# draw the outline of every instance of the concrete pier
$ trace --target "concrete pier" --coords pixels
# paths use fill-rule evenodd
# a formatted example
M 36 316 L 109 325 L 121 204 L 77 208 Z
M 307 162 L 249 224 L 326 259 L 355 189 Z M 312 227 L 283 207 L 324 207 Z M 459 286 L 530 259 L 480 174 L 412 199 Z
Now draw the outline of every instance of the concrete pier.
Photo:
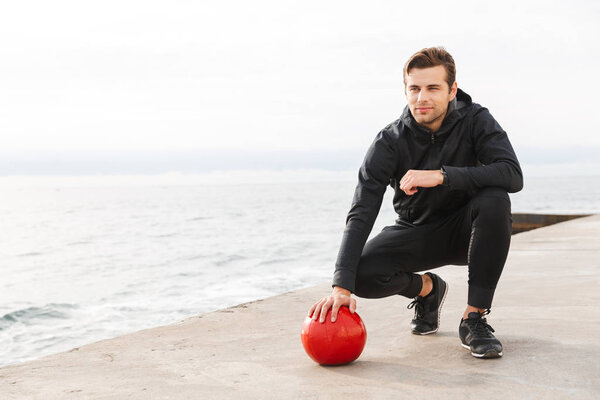
M 325 367 L 315 364 L 303 351 L 300 340 L 300 327 L 312 302 L 331 292 L 328 283 L 188 319 L 178 324 L 151 329 L 92 344 L 30 362 L 0 368 L 0 399 L 370 399 L 596 399 L 600 395 L 600 214 L 560 223 L 513 236 L 511 249 L 488 321 L 504 345 L 504 358 L 488 360 L 477 359 L 459 345 L 457 330 L 467 296 L 466 267 L 448 266 L 435 270 L 449 282 L 449 292 L 443 309 L 439 333 L 423 337 L 411 335 L 409 329 L 412 311 L 405 309 L 410 300 L 397 296 L 379 300 L 358 299 L 358 311 L 367 327 L 368 337 L 364 352 L 358 360 L 346 366 Z

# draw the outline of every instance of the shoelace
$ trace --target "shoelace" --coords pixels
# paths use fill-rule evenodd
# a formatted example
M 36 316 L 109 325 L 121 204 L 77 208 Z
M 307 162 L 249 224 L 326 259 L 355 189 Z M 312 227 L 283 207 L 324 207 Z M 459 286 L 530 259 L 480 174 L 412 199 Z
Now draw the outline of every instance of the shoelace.
M 415 308 L 415 317 L 418 319 L 422 318 L 424 313 L 424 307 L 422 302 L 422 298 L 418 297 L 416 297 L 412 302 L 407 305 L 407 309 L 410 309 Z
M 492 337 L 493 335 L 491 333 L 496 331 L 487 323 L 487 320 L 482 316 L 489 314 L 491 310 L 487 309 L 483 313 L 479 313 L 480 317 L 477 319 L 473 328 L 473 332 L 476 334 L 488 337 Z M 466 320 L 469 321 L 469 319 Z

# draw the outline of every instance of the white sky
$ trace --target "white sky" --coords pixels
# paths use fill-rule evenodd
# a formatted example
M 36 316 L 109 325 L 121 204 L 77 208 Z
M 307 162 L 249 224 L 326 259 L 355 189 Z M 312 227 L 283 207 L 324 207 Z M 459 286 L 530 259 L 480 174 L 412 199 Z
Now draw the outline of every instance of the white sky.
M 508 133 L 515 147 L 600 146 L 598 102 L 600 59 L 600 3 L 593 1 L 502 1 L 491 5 L 481 1 L 441 1 L 419 2 L 387 1 L 354 2 L 346 1 L 114 1 L 90 2 L 80 1 L 4 1 L 0 7 L 0 147 L 3 151 L 108 149 L 113 150 L 243 149 L 365 149 L 378 131 L 399 116 L 404 106 L 402 67 L 406 59 L 419 48 L 443 44 L 456 58 L 458 83 L 475 101 L 488 107 Z

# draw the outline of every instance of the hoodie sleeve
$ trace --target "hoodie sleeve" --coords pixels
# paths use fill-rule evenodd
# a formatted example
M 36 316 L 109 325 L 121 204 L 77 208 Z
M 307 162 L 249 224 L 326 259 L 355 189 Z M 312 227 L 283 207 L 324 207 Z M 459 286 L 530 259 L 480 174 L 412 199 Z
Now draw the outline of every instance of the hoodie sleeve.
M 332 286 L 338 286 L 354 292 L 357 267 L 364 247 L 380 209 L 384 194 L 395 169 L 396 148 L 393 143 L 392 137 L 384 130 L 379 133 L 370 147 L 359 171 L 358 180 L 351 207 L 346 220 L 346 225 L 336 263 Z
M 520 191 L 523 186 L 523 177 L 520 165 L 506 133 L 495 120 L 486 108 L 481 108 L 474 114 L 473 129 L 473 141 L 478 160 L 483 165 L 472 167 L 465 167 L 443 166 L 447 173 L 449 186 L 453 189 L 469 191 L 487 187 L 501 187 L 511 193 Z

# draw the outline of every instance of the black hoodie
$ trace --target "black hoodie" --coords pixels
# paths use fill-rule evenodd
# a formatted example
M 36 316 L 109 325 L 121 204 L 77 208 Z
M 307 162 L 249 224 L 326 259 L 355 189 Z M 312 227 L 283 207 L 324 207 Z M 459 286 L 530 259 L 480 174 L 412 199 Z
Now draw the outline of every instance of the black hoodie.
M 399 119 L 385 127 L 377 136 L 367 152 L 358 176 L 358 183 L 347 219 L 333 279 L 333 286 L 340 286 L 353 292 L 357 266 L 364 246 L 378 214 L 387 185 L 391 185 L 395 191 L 393 203 L 398 216 L 397 223 L 405 225 L 419 225 L 437 221 L 453 213 L 466 204 L 477 190 L 484 187 L 500 187 L 511 193 L 521 191 L 523 184 L 522 170 L 506 133 L 495 120 L 487 109 L 473 102 L 468 94 L 458 89 L 457 96 L 449 105 L 447 114 L 439 130 L 435 134 L 416 123 L 407 105 Z M 443 167 L 447 173 L 449 185 L 430 188 L 421 188 L 412 196 L 406 195 L 399 187 L 400 180 L 409 169 L 422 170 L 435 170 Z

